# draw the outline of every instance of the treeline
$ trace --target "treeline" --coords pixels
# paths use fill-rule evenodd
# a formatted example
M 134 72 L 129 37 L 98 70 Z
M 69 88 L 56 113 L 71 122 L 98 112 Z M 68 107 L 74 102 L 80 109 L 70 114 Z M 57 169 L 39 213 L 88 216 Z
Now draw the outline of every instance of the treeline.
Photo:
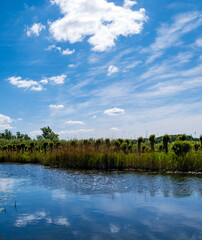
M 8 139 L 3 136 L 8 136 L 7 131 L 0 137 L 0 162 L 38 163 L 58 167 L 80 169 L 100 169 L 104 170 L 121 169 L 135 169 L 157 171 L 202 171 L 202 136 L 198 139 L 187 136 L 185 134 L 172 136 L 167 135 L 157 138 L 153 134 L 147 139 L 140 137 L 135 140 L 119 138 L 115 140 L 105 139 L 71 140 L 67 141 L 63 140 L 59 140 L 58 135 L 53 132 L 49 126 L 41 129 L 43 134 L 37 137 L 37 139 L 33 139 L 15 136 Z M 22 134 L 18 134 L 18 136 L 22 136 Z

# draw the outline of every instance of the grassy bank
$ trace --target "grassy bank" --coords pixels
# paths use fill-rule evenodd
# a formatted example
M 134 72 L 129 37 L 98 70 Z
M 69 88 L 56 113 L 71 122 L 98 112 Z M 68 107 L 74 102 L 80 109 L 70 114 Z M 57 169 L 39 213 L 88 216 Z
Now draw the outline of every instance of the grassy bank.
M 3 163 L 7 162 L 16 163 L 38 163 L 49 166 L 72 169 L 85 169 L 108 170 L 119 169 L 117 170 L 136 169 L 150 171 L 179 171 L 186 172 L 191 171 L 198 172 L 202 172 L 202 152 L 199 142 L 193 142 L 182 140 L 178 140 L 172 143 L 167 142 L 167 146 L 165 143 L 154 144 L 151 137 L 151 139 L 146 141 L 143 140 L 139 141 L 125 140 L 121 139 L 110 141 L 109 139 L 89 140 L 83 140 L 61 141 L 53 142 L 45 140 L 37 141 L 25 141 L 21 142 L 13 141 L 8 141 L 5 145 L 1 146 L 0 153 L 0 162 Z

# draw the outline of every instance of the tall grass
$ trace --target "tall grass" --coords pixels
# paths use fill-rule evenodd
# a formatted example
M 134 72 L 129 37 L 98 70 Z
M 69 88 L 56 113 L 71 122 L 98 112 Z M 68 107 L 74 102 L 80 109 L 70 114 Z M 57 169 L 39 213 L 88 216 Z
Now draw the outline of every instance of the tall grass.
M 108 170 L 122 170 L 131 169 L 149 171 L 181 171 L 186 172 L 191 171 L 198 172 L 202 172 L 202 152 L 199 148 L 196 152 L 194 147 L 186 154 L 178 156 L 172 150 L 170 145 L 168 153 L 159 150 L 159 145 L 155 146 L 155 150 L 149 150 L 149 145 L 143 145 L 141 151 L 138 148 L 137 143 L 125 142 L 118 145 L 115 140 L 111 142 L 102 140 L 102 141 L 87 140 L 85 141 L 75 141 L 62 141 L 54 144 L 49 142 L 34 142 L 33 145 L 30 141 L 27 146 L 23 145 L 12 145 L 2 146 L 0 152 L 0 162 L 3 163 L 7 162 L 18 163 L 35 163 L 62 168 L 73 169 L 85 169 Z

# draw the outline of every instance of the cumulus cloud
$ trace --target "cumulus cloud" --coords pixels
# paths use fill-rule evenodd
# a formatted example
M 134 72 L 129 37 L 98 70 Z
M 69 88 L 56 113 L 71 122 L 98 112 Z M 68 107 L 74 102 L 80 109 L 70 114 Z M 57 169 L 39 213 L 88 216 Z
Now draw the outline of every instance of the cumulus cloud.
M 107 76 L 111 76 L 113 74 L 118 72 L 119 71 L 118 67 L 111 65 L 110 65 L 108 69 L 108 71 Z
M 13 85 L 17 86 L 19 88 L 23 88 L 28 89 L 34 91 L 42 91 L 43 89 L 43 88 L 40 83 L 36 82 L 38 81 L 30 80 L 24 80 L 20 77 L 12 77 L 8 78 L 9 82 Z
M 64 105 L 49 105 L 49 108 L 52 109 L 57 109 L 55 110 L 59 109 L 63 109 L 64 107 Z
M 125 112 L 125 110 L 123 109 L 119 109 L 121 108 L 113 107 L 115 108 L 105 110 L 104 113 L 105 114 L 109 115 L 110 116 L 114 116 L 122 114 L 126 113 Z
M 64 84 L 67 77 L 67 75 L 63 74 L 62 75 L 49 77 L 50 78 L 45 78 L 40 81 L 40 83 L 47 84 L 49 82 L 50 82 L 54 84 Z
M 70 55 L 74 53 L 75 51 L 75 49 L 71 50 L 68 48 L 62 51 L 62 55 Z
M 39 36 L 40 32 L 44 29 L 46 28 L 43 24 L 39 23 L 34 23 L 32 26 L 27 28 L 27 32 L 26 33 L 28 37 L 33 36 L 31 35 Z
M 111 47 L 115 46 L 115 42 L 120 35 L 125 36 L 133 34 L 138 34 L 142 31 L 143 25 L 147 18 L 145 14 L 145 9 L 141 9 L 137 11 L 130 9 L 136 2 L 127 0 L 125 0 L 123 7 L 117 6 L 112 2 L 108 2 L 105 0 L 93 0 L 95 1 L 87 0 L 51 0 L 51 3 L 59 6 L 62 14 L 65 16 L 51 23 L 49 28 L 50 32 L 56 41 L 68 41 L 71 43 L 82 41 L 86 36 L 89 36 L 88 41 L 92 46 L 94 51 L 104 51 Z
M 124 0 L 124 7 L 126 8 L 130 8 L 138 3 L 135 1 L 128 0 Z
M 86 124 L 82 121 L 72 121 L 70 120 L 66 122 L 66 124 L 73 125 L 82 125 Z
M 11 129 L 12 128 L 10 124 L 14 121 L 8 116 L 1 114 L 0 115 L 0 130 Z

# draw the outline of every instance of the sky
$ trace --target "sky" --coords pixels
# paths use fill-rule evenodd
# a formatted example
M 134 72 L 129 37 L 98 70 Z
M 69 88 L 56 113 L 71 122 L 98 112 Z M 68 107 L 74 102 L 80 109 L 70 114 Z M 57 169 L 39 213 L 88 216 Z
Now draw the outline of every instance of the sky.
M 136 138 L 140 136 L 147 137 L 151 134 L 158 136 L 165 134 L 180 134 L 184 133 L 199 137 L 202 132 L 202 19 L 202 3 L 197 0 L 174 1 L 170 0 L 140 0 L 134 1 L 124 0 L 1 0 L 0 33 L 0 133 L 9 128 L 14 134 L 18 131 L 28 134 L 33 138 L 41 133 L 40 128 L 50 126 L 62 139 L 85 138 Z

